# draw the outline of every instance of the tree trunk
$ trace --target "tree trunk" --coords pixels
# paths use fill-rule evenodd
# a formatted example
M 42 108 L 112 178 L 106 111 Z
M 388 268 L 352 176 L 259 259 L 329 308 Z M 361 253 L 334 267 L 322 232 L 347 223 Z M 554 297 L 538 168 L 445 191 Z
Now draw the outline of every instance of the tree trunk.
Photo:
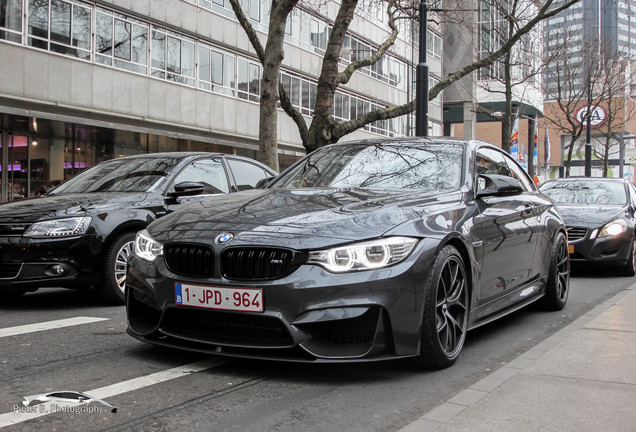
M 571 139 L 566 160 L 564 161 L 565 165 L 565 177 L 570 177 L 570 173 L 571 163 L 573 152 L 575 141 L 576 143 L 577 136 L 573 136 Z
M 345 35 L 355 12 L 358 0 L 342 0 L 327 47 L 323 60 L 320 76 L 318 80 L 316 95 L 316 102 L 314 106 L 314 117 L 309 128 L 308 137 L 305 147 L 308 153 L 322 146 L 336 142 L 332 134 L 336 123 L 332 116 L 335 91 L 338 86 L 339 75 L 338 71 L 340 55 Z
M 257 159 L 275 170 L 279 171 L 277 127 L 279 92 L 279 79 L 280 69 L 284 56 L 283 46 L 285 33 L 285 27 L 287 16 L 296 3 L 283 0 L 273 0 L 271 6 L 268 37 L 263 55 L 263 72 L 261 82 L 261 94 L 259 124 L 259 149 L 257 155 Z

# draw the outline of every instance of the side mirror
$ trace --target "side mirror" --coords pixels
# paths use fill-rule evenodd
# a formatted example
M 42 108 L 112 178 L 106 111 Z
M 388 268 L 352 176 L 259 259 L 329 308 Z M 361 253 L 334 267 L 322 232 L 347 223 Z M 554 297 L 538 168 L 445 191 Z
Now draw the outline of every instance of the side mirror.
M 263 178 L 256 183 L 254 187 L 254 189 L 258 189 L 262 188 L 266 186 L 277 177 L 273 176 L 271 177 L 267 177 Z
M 524 190 L 521 183 L 518 180 L 511 177 L 493 174 L 480 174 L 478 180 L 478 188 L 476 194 L 476 198 L 479 198 L 487 196 L 504 196 L 521 194 Z
M 183 196 L 192 196 L 202 194 L 204 189 L 204 185 L 200 183 L 196 182 L 183 182 L 178 184 L 174 186 L 174 191 L 168 193 L 168 196 L 175 198 Z

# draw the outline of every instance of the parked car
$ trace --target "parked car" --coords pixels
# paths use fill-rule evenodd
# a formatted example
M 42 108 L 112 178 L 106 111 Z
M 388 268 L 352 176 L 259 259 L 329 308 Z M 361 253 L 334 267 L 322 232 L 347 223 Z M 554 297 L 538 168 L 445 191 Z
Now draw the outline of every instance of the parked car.
M 236 194 L 225 199 L 212 198 L 200 200 L 153 223 L 136 235 L 134 258 L 129 261 L 127 285 L 128 334 L 154 344 L 228 356 L 322 362 L 385 359 L 411 356 L 421 365 L 437 368 L 450 366 L 459 355 L 468 331 L 540 299 L 548 309 L 559 310 L 566 304 L 569 287 L 569 266 L 565 226 L 550 200 L 538 192 L 531 179 L 511 157 L 494 146 L 478 141 L 414 138 L 343 143 L 321 148 L 294 164 L 264 188 Z
M 636 227 L 636 189 L 633 184 L 623 179 L 601 178 L 565 178 L 544 183 L 539 189 L 554 201 L 567 226 L 570 258 L 573 263 L 584 262 L 619 266 L 623 274 L 633 277 L 636 273 L 635 233 Z
M 14 296 L 43 287 L 83 288 L 97 286 L 101 297 L 108 302 L 123 304 L 127 262 L 133 247 L 135 234 L 156 219 L 169 213 L 186 203 L 207 195 L 220 194 L 253 188 L 259 180 L 276 175 L 270 168 L 250 159 L 231 155 L 212 153 L 159 153 L 124 157 L 103 162 L 66 181 L 43 196 L 0 205 L 0 297 Z

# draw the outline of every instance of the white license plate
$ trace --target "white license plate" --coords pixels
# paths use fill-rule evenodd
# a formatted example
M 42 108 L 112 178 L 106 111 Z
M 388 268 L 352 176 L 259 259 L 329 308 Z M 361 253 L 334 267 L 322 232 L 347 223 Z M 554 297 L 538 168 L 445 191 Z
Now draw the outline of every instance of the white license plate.
M 227 288 L 177 283 L 175 285 L 175 300 L 176 304 L 212 309 L 238 311 L 259 312 L 263 312 L 263 295 L 261 289 L 238 288 Z

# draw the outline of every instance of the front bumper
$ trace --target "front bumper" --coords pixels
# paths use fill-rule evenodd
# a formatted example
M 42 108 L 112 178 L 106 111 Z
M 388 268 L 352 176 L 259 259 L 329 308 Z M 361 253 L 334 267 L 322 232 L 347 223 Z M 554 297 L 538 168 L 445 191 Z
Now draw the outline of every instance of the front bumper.
M 166 267 L 161 257 L 151 264 L 133 257 L 129 262 L 127 280 L 127 299 L 128 333 L 138 339 L 155 344 L 195 351 L 237 357 L 314 362 L 326 362 L 374 360 L 413 356 L 419 353 L 421 325 L 425 284 L 435 255 L 436 241 L 423 239 L 406 260 L 394 266 L 384 269 L 343 274 L 332 274 L 317 266 L 303 265 L 290 275 L 276 280 L 240 283 L 223 279 L 190 279 L 172 274 Z M 189 307 L 175 304 L 175 283 L 189 283 L 214 286 L 263 289 L 263 313 L 224 311 Z
M 581 239 L 569 242 L 571 252 L 570 257 L 571 262 L 579 262 L 602 263 L 614 265 L 624 265 L 629 261 L 632 248 L 633 234 L 628 231 L 620 235 L 612 237 L 604 237 L 600 238 L 592 235 L 599 231 L 592 229 L 587 229 L 585 236 Z
M 34 290 L 41 287 L 53 287 L 82 288 L 99 283 L 101 271 L 100 246 L 95 236 L 87 236 L 52 239 L 32 239 L 19 236 L 0 236 L 0 289 L 14 289 Z

